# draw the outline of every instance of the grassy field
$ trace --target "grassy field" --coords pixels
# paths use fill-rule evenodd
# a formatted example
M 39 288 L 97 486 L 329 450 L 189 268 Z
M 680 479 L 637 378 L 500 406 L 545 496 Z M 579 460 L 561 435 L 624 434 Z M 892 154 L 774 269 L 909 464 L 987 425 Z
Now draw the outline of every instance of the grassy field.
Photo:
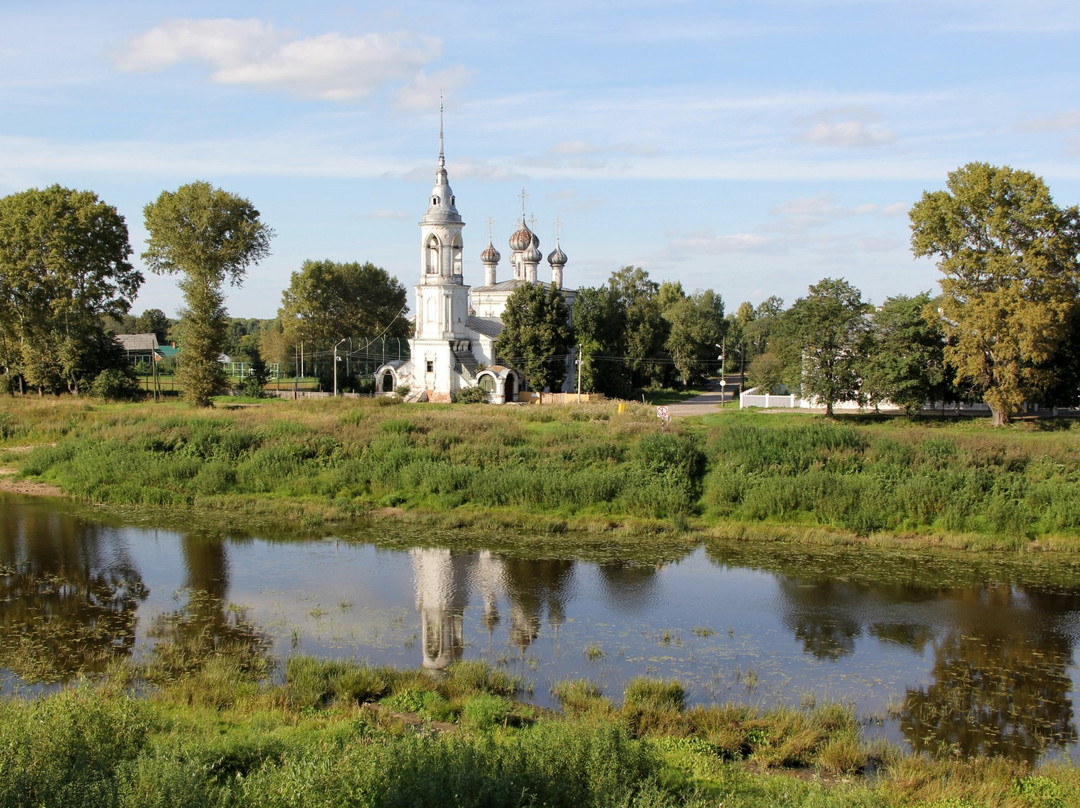
M 192 806 L 572 806 L 724 806 L 728 808 L 876 806 L 1004 806 L 1033 808 L 1075 805 L 1080 801 L 1080 771 L 1067 765 L 1033 768 L 999 759 L 937 760 L 907 756 L 884 744 L 862 745 L 852 711 L 840 705 L 766 711 L 734 705 L 685 709 L 679 684 L 642 678 L 629 683 L 617 707 L 589 681 L 560 682 L 552 689 L 564 708 L 561 714 L 543 713 L 516 700 L 517 680 L 477 662 L 458 662 L 442 676 L 294 656 L 276 673 L 255 654 L 239 649 L 176 648 L 164 643 L 144 664 L 117 664 L 101 679 L 34 699 L 10 698 L 0 701 L 0 806 Z
M 620 414 L 612 402 L 573 406 L 404 405 L 395 399 L 256 402 L 195 411 L 177 403 L 111 404 L 25 397 L 0 400 L 0 465 L 17 469 L 22 476 L 53 483 L 76 499 L 97 503 L 231 514 L 241 520 L 287 520 L 310 529 L 351 519 L 372 511 L 438 515 L 457 524 L 526 526 L 547 534 L 569 530 L 704 531 L 713 535 L 782 534 L 791 539 L 913 541 L 988 548 L 1075 547 L 1080 534 L 1080 431 L 1069 422 L 1035 421 L 996 431 L 986 421 L 822 416 L 728 411 L 663 426 L 647 406 L 631 404 Z M 30 453 L 9 451 L 28 444 L 39 447 Z

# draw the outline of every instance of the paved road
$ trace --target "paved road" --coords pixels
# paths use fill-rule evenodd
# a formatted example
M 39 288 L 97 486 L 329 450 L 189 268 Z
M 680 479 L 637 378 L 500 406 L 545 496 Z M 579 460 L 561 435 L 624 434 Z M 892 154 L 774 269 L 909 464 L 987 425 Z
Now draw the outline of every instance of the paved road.
M 739 377 L 736 373 L 727 378 L 726 392 L 721 392 L 719 384 L 697 396 L 679 403 L 667 405 L 671 417 L 699 416 L 708 414 L 719 410 L 722 403 L 737 400 L 738 381 Z

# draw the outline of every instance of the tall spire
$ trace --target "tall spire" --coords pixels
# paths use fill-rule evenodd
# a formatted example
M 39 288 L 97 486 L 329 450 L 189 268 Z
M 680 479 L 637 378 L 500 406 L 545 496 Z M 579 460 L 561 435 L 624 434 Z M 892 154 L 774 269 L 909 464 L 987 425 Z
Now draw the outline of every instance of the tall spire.
M 444 142 L 444 103 L 442 94 L 440 91 L 440 109 L 439 156 L 439 165 L 441 169 L 445 169 Z

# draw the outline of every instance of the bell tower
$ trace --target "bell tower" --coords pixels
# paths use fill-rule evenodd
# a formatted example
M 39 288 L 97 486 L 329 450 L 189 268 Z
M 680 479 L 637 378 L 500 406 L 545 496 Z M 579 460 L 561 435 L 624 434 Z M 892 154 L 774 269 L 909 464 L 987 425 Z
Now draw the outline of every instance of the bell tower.
M 463 222 L 457 209 L 455 196 L 448 182 L 444 148 L 443 105 L 440 101 L 439 152 L 435 183 L 429 195 L 426 213 L 420 221 L 420 279 L 415 287 L 416 301 L 416 327 L 412 353 L 415 380 L 431 393 L 450 395 L 457 388 L 454 353 L 467 338 L 465 327 L 468 317 L 469 288 L 463 281 Z

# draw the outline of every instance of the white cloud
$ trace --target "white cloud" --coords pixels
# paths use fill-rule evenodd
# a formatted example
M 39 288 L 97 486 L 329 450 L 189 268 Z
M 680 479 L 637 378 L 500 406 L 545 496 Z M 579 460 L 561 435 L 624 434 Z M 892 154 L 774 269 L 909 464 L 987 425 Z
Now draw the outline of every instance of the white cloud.
M 1073 109 L 1056 115 L 1030 119 L 1019 122 L 1016 127 L 1019 132 L 1046 132 L 1050 133 L 1067 131 L 1080 128 L 1080 109 Z
M 459 66 L 428 76 L 424 68 L 441 57 L 441 43 L 439 38 L 402 33 L 349 36 L 333 33 L 293 40 L 270 24 L 258 20 L 214 19 L 173 19 L 131 39 L 114 60 L 119 69 L 130 72 L 154 72 L 188 61 L 204 62 L 212 67 L 211 79 L 216 83 L 287 92 L 297 96 L 336 101 L 361 99 L 386 85 L 405 83 L 398 100 L 404 107 L 430 101 L 430 88 L 445 80 L 452 88 L 462 84 L 468 74 Z
M 857 148 L 861 149 L 876 148 L 890 144 L 895 141 L 895 135 L 890 131 L 877 124 L 868 124 L 858 121 L 846 121 L 837 123 L 818 122 L 808 130 L 800 134 L 799 139 L 818 145 L 839 148 Z

